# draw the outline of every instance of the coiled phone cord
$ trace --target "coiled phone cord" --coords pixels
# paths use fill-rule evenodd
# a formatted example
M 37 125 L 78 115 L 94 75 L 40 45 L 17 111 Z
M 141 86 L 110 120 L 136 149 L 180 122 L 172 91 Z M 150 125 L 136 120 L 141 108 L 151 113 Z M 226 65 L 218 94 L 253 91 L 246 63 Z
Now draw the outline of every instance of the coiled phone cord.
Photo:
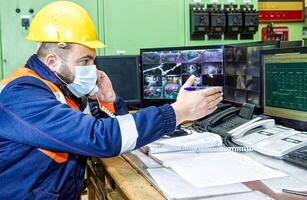
M 202 153 L 206 153 L 225 152 L 231 151 L 236 152 L 247 152 L 254 151 L 253 147 L 241 147 L 243 146 L 237 147 L 225 147 L 221 146 L 213 147 L 200 147 L 182 146 L 178 146 L 174 145 L 164 144 L 160 142 L 154 142 L 150 144 L 151 147 L 156 148 L 161 148 L 161 152 L 154 152 L 157 153 L 164 153 L 173 152 L 188 151 L 192 151 Z
M 105 112 L 109 117 L 114 118 L 115 118 L 115 115 L 106 107 L 101 104 L 98 97 L 96 93 L 95 94 L 96 98 L 98 103 L 98 105 L 101 111 Z

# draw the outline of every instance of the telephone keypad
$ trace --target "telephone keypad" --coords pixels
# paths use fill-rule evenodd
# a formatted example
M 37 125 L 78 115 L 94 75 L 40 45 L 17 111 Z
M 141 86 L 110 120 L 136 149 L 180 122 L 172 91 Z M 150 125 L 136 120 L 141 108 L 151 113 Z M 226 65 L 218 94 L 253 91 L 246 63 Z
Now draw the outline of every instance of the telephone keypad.
M 302 148 L 292 152 L 287 155 L 286 155 L 284 159 L 287 161 L 301 166 L 307 168 L 307 146 L 303 147 Z
M 236 116 L 231 119 L 229 119 L 225 121 L 219 125 L 215 127 L 209 127 L 209 131 L 219 134 L 223 137 L 224 137 L 228 136 L 228 132 L 233 129 L 243 124 L 244 124 L 249 121 L 249 120 L 242 118 L 238 116 Z

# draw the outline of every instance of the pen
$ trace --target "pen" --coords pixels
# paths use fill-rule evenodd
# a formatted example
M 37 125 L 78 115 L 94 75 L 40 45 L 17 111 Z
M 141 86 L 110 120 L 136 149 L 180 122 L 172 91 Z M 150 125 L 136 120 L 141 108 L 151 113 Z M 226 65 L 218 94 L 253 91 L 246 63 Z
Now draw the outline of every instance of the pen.
M 211 86 L 191 86 L 189 87 L 185 87 L 184 90 L 189 91 L 194 91 L 208 88 Z M 222 93 L 222 88 L 220 88 L 220 92 Z
M 303 196 L 307 196 L 307 191 L 299 191 L 286 189 L 282 189 L 282 193 L 283 192 L 291 194 L 299 195 Z
M 204 86 L 191 86 L 189 87 L 185 87 L 184 90 L 189 91 L 194 91 L 208 88 Z

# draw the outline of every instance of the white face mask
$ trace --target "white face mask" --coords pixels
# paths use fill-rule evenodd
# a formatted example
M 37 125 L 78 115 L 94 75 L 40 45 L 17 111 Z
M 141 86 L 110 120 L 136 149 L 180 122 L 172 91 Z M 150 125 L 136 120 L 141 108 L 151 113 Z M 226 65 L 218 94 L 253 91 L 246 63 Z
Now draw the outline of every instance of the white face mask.
M 75 75 L 73 83 L 67 84 L 67 88 L 78 98 L 84 96 L 88 94 L 92 96 L 98 91 L 98 87 L 96 86 L 97 76 L 96 69 L 96 65 L 89 65 L 85 66 L 75 66 Z

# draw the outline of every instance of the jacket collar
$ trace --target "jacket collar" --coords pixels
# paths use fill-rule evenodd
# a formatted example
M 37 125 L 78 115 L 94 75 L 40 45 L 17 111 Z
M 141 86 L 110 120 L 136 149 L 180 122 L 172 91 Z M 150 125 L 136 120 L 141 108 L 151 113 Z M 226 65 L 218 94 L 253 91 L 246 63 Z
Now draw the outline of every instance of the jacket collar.
M 25 66 L 26 67 L 32 70 L 37 73 L 40 77 L 53 83 L 57 85 L 58 87 L 61 83 L 61 82 L 52 71 L 50 71 L 46 65 L 39 60 L 35 54 L 34 53 L 28 60 Z
M 30 69 L 32 70 L 40 76 L 40 77 L 53 83 L 60 88 L 60 89 L 64 94 L 72 99 L 79 107 L 82 112 L 85 108 L 86 108 L 88 100 L 87 97 L 78 98 L 71 93 L 67 88 L 65 84 L 63 84 L 57 76 L 42 62 L 37 58 L 36 54 L 33 54 L 28 60 L 25 66 L 25 67 Z

